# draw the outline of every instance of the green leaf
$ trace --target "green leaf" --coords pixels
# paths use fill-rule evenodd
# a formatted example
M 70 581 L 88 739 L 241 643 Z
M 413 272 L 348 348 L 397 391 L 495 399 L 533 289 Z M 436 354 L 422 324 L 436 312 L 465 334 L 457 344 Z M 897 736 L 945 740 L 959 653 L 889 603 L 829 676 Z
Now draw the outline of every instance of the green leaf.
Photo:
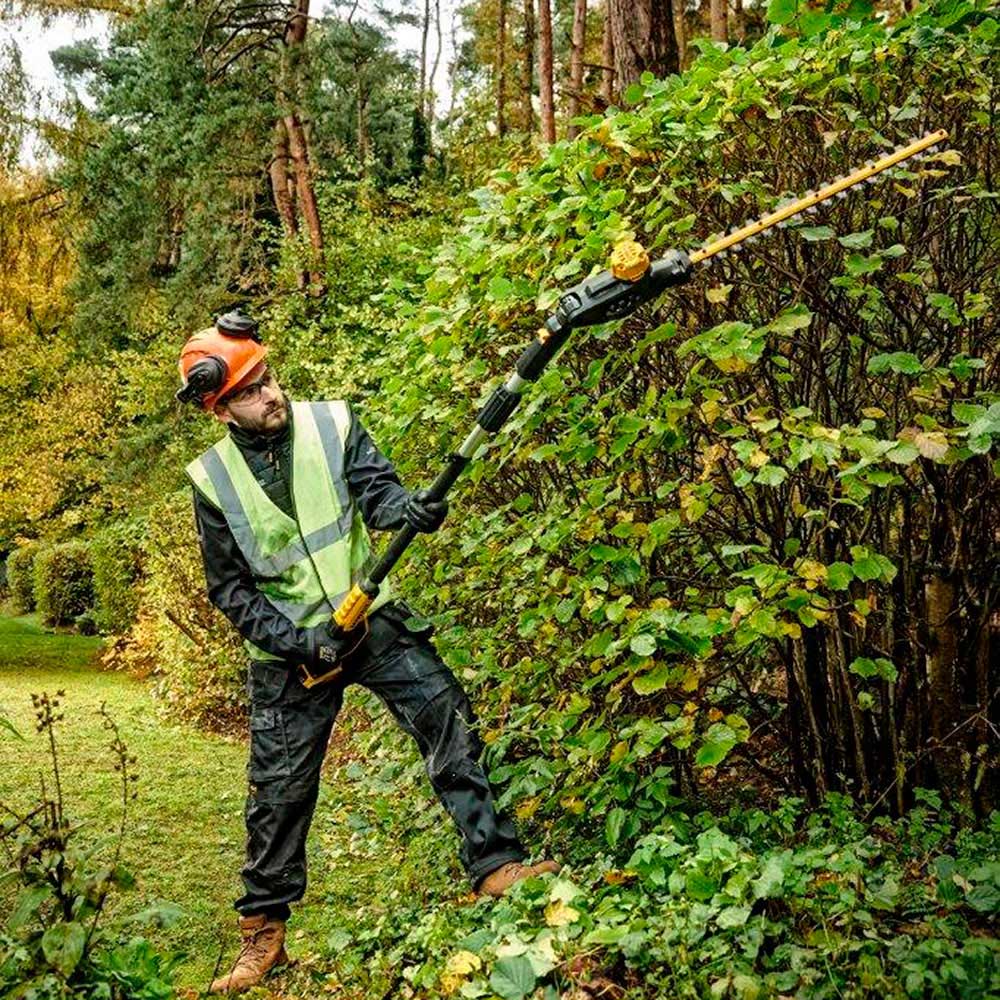
M 863 581 L 880 580 L 890 582 L 896 574 L 896 568 L 890 559 L 880 554 L 871 552 L 866 546 L 853 546 L 851 550 L 852 558 L 852 566 L 855 576 Z
M 907 465 L 916 460 L 919 456 L 919 451 L 915 445 L 907 442 L 902 442 L 887 452 L 885 457 L 894 464 Z
M 767 10 L 767 17 L 768 21 L 774 24 L 784 25 L 790 23 L 794 18 L 798 9 L 798 0 L 770 0 Z
M 736 742 L 724 741 L 722 742 L 707 742 L 702 745 L 696 756 L 695 765 L 701 767 L 716 766 L 726 757 Z
M 523 955 L 505 957 L 498 960 L 490 975 L 490 986 L 496 994 L 505 1000 L 522 1000 L 534 990 L 536 982 L 536 976 L 528 958 Z
M 751 906 L 729 906 L 722 909 L 716 918 L 716 922 L 719 927 L 723 929 L 731 929 L 745 925 L 745 924 L 751 913 Z
M 754 898 L 761 899 L 780 897 L 785 877 L 792 866 L 793 856 L 791 850 L 784 850 L 776 854 L 769 855 L 765 861 L 759 878 L 753 882 Z
M 707 874 L 696 870 L 688 872 L 685 881 L 685 888 L 688 895 L 696 900 L 705 901 L 710 900 L 718 889 L 718 882 Z
M 851 566 L 841 561 L 837 561 L 828 565 L 827 570 L 826 584 L 830 589 L 838 591 L 846 590 L 854 576 Z
M 7 928 L 12 931 L 16 930 L 34 918 L 43 902 L 52 896 L 51 889 L 46 886 L 33 886 L 22 890 L 7 920 Z
M 496 275 L 490 281 L 488 287 L 488 293 L 491 298 L 496 301 L 504 301 L 511 296 L 513 289 L 512 283 L 507 279 L 502 276 Z
M 788 473 L 785 468 L 778 466 L 767 464 L 762 466 L 754 477 L 754 481 L 768 486 L 775 487 L 779 486 L 787 479 Z
M 894 664 L 888 659 L 881 657 L 874 659 L 863 657 L 858 657 L 853 660 L 848 668 L 850 672 L 867 679 L 878 677 L 893 683 L 897 679 L 898 673 Z
M 605 826 L 605 834 L 607 842 L 612 849 L 616 847 L 619 841 L 627 816 L 625 810 L 620 807 L 615 807 L 609 811 L 606 817 Z
M 81 924 L 74 922 L 62 922 L 48 928 L 42 938 L 42 950 L 47 962 L 64 976 L 68 978 L 79 963 L 83 956 L 86 939 L 86 931 Z
M 837 238 L 840 245 L 849 249 L 865 249 L 871 246 L 873 235 L 873 230 L 867 230 L 850 234 Z
M 801 305 L 786 311 L 774 319 L 770 325 L 771 330 L 780 334 L 790 333 L 809 326 L 813 315 L 806 307 Z
M 650 656 L 656 651 L 657 645 L 655 636 L 648 633 L 640 633 L 633 636 L 630 642 L 630 648 L 632 652 L 639 656 L 646 657 Z
M 624 95 L 625 102 L 629 104 L 637 104 L 642 101 L 645 95 L 645 89 L 640 83 L 633 83 L 626 88 Z
M 669 667 L 663 663 L 655 665 L 653 669 L 642 675 L 635 678 L 632 683 L 632 687 L 637 694 L 644 696 L 663 689 L 666 685 L 669 678 Z
M 807 242 L 815 242 L 832 239 L 836 237 L 836 232 L 829 226 L 823 225 L 812 227 L 807 226 L 796 229 L 795 232 L 804 238 Z
M 880 374 L 890 370 L 901 374 L 918 375 L 923 373 L 923 366 L 918 358 L 910 352 L 895 352 L 886 354 L 878 354 L 869 359 L 867 370 L 870 374 Z
M 24 741 L 24 737 L 6 717 L 0 715 L 0 729 L 8 732 L 18 739 Z

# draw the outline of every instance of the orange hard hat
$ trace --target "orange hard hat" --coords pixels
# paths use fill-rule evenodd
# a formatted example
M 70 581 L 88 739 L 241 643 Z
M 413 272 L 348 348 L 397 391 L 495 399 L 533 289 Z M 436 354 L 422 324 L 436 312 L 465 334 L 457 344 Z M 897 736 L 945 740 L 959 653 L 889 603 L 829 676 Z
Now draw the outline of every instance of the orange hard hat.
M 216 327 L 207 328 L 192 335 L 181 350 L 179 368 L 183 383 L 176 396 L 183 402 L 197 402 L 205 411 L 211 411 L 218 400 L 236 387 L 266 356 L 269 349 L 256 338 L 256 326 L 251 334 L 232 335 L 222 332 Z

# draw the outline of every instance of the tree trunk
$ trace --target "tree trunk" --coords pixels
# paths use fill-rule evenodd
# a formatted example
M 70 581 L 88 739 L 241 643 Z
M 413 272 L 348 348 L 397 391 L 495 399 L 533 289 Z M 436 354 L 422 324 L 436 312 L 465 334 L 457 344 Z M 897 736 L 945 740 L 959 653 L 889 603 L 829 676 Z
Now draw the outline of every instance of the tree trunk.
M 661 78 L 678 71 L 678 55 L 670 0 L 608 0 L 608 13 L 610 18 L 614 51 L 615 85 L 619 96 L 631 84 L 637 81 L 643 72 L 648 71 Z
M 533 129 L 534 117 L 532 103 L 534 71 L 535 28 L 534 5 L 534 0 L 524 0 L 523 6 L 524 28 L 522 55 L 522 113 L 525 131 L 530 134 Z
M 551 11 L 550 0 L 538 0 L 539 54 L 539 86 L 542 141 L 548 143 L 554 143 L 556 139 L 553 88 L 553 56 Z
M 925 579 L 925 594 L 929 640 L 926 658 L 927 690 L 930 722 L 929 733 L 934 745 L 932 755 L 941 787 L 962 804 L 969 805 L 970 799 L 966 770 L 962 764 L 963 749 L 961 740 L 955 738 L 954 731 L 962 719 L 959 669 L 959 654 L 960 604 L 958 598 L 958 588 L 954 580 L 935 573 Z
M 728 5 L 727 0 L 711 0 L 710 7 L 711 36 L 713 41 L 727 43 L 728 41 L 727 19 Z
M 506 36 L 506 24 L 507 0 L 499 0 L 498 9 L 497 38 L 496 83 L 497 135 L 502 138 L 506 132 L 505 108 Z
M 298 229 L 295 214 L 295 209 L 290 188 L 288 139 L 283 120 L 279 119 L 274 126 L 274 148 L 269 170 L 273 199 L 285 233 L 288 238 L 293 239 L 297 234 Z
M 278 99 L 285 133 L 287 138 L 287 148 L 293 165 L 298 207 L 308 232 L 313 252 L 313 260 L 309 268 L 311 281 L 317 293 L 322 292 L 322 278 L 321 274 L 324 246 L 323 231 L 315 194 L 308 143 L 302 123 L 299 107 L 299 64 L 305 53 L 304 45 L 308 24 L 309 0 L 297 0 L 295 12 L 288 22 L 284 35 L 285 50 L 282 54 Z
M 421 109 L 426 107 L 427 69 L 427 51 L 430 17 L 430 0 L 424 0 L 424 14 L 422 23 L 419 80 L 419 97 L 418 104 Z
M 435 22 L 437 46 L 433 63 L 429 76 L 426 109 L 426 117 L 429 140 L 431 135 L 435 111 L 435 82 L 443 47 L 442 38 L 442 31 L 440 17 L 440 0 L 435 0 Z
M 685 19 L 685 7 L 683 2 L 678 2 L 674 8 L 674 25 L 677 49 L 678 70 L 682 71 L 687 68 L 688 63 L 687 52 L 687 29 Z
M 611 0 L 606 0 L 603 23 L 602 40 L 602 72 L 600 93 L 605 105 L 610 105 L 614 97 L 614 50 L 610 8 Z
M 746 40 L 746 20 L 743 3 L 743 0 L 734 0 L 734 9 L 736 25 L 736 37 L 739 44 L 744 44 Z
M 324 246 L 322 227 L 312 178 L 309 152 L 302 126 L 298 113 L 294 111 L 283 119 L 288 138 L 288 147 L 295 170 L 296 187 L 300 209 L 307 228 L 314 253 L 313 265 L 310 269 L 312 282 L 316 284 L 322 281 L 319 271 L 322 261 Z
M 583 60 L 586 32 L 587 0 L 575 0 L 572 33 L 572 49 L 570 61 L 568 115 L 570 122 L 567 131 L 568 138 L 575 138 L 579 132 L 579 127 L 572 124 L 572 119 L 580 114 L 580 100 L 583 83 Z

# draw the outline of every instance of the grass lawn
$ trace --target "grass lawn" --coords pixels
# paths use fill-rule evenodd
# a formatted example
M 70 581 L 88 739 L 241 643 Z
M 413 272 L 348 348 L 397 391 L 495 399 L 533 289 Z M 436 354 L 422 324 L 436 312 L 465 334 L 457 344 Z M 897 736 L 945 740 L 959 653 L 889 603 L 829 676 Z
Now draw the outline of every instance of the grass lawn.
M 108 916 L 125 918 L 160 900 L 180 906 L 183 917 L 169 929 L 143 930 L 158 946 L 187 955 L 177 980 L 185 996 L 195 996 L 209 981 L 221 950 L 227 964 L 234 954 L 236 931 L 232 901 L 240 892 L 246 752 L 243 741 L 203 733 L 165 720 L 145 682 L 99 669 L 100 640 L 45 630 L 34 616 L 0 619 L 0 708 L 24 737 L 23 743 L 0 729 L 0 803 L 22 808 L 36 801 L 41 773 L 49 774 L 47 744 L 35 732 L 31 693 L 64 691 L 65 720 L 56 728 L 67 818 L 87 824 L 80 836 L 108 840 L 118 824 L 120 799 L 109 735 L 97 710 L 105 702 L 131 752 L 138 756 L 139 790 L 128 826 L 121 861 L 137 878 L 135 889 L 113 894 Z M 405 835 L 423 829 L 422 841 L 452 857 L 457 843 L 449 828 L 440 834 L 443 810 L 411 792 L 420 779 L 418 758 L 380 747 L 365 747 L 363 732 L 347 740 L 353 709 L 344 710 L 309 843 L 310 887 L 289 926 L 289 952 L 300 960 L 295 971 L 269 979 L 269 986 L 247 996 L 307 1000 L 317 996 L 361 997 L 348 983 L 339 986 L 336 965 L 328 962 L 330 938 L 357 924 L 361 908 L 371 917 L 373 898 L 391 912 L 393 899 L 448 896 L 468 891 L 453 863 L 454 884 L 440 865 L 432 876 L 418 858 L 408 858 Z M 412 789 L 404 802 L 397 789 L 401 779 Z M 11 905 L 0 886 L 0 913 Z

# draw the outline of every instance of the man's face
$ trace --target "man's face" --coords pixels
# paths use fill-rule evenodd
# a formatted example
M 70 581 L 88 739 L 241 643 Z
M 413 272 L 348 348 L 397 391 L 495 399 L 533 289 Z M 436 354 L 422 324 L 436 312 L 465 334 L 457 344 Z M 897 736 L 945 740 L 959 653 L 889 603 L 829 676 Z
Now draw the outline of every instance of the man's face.
M 233 423 L 248 431 L 267 434 L 276 432 L 284 428 L 288 421 L 287 403 L 278 382 L 265 363 L 261 362 L 246 377 L 240 387 L 229 393 L 215 404 L 214 411 L 217 417 L 224 422 Z

